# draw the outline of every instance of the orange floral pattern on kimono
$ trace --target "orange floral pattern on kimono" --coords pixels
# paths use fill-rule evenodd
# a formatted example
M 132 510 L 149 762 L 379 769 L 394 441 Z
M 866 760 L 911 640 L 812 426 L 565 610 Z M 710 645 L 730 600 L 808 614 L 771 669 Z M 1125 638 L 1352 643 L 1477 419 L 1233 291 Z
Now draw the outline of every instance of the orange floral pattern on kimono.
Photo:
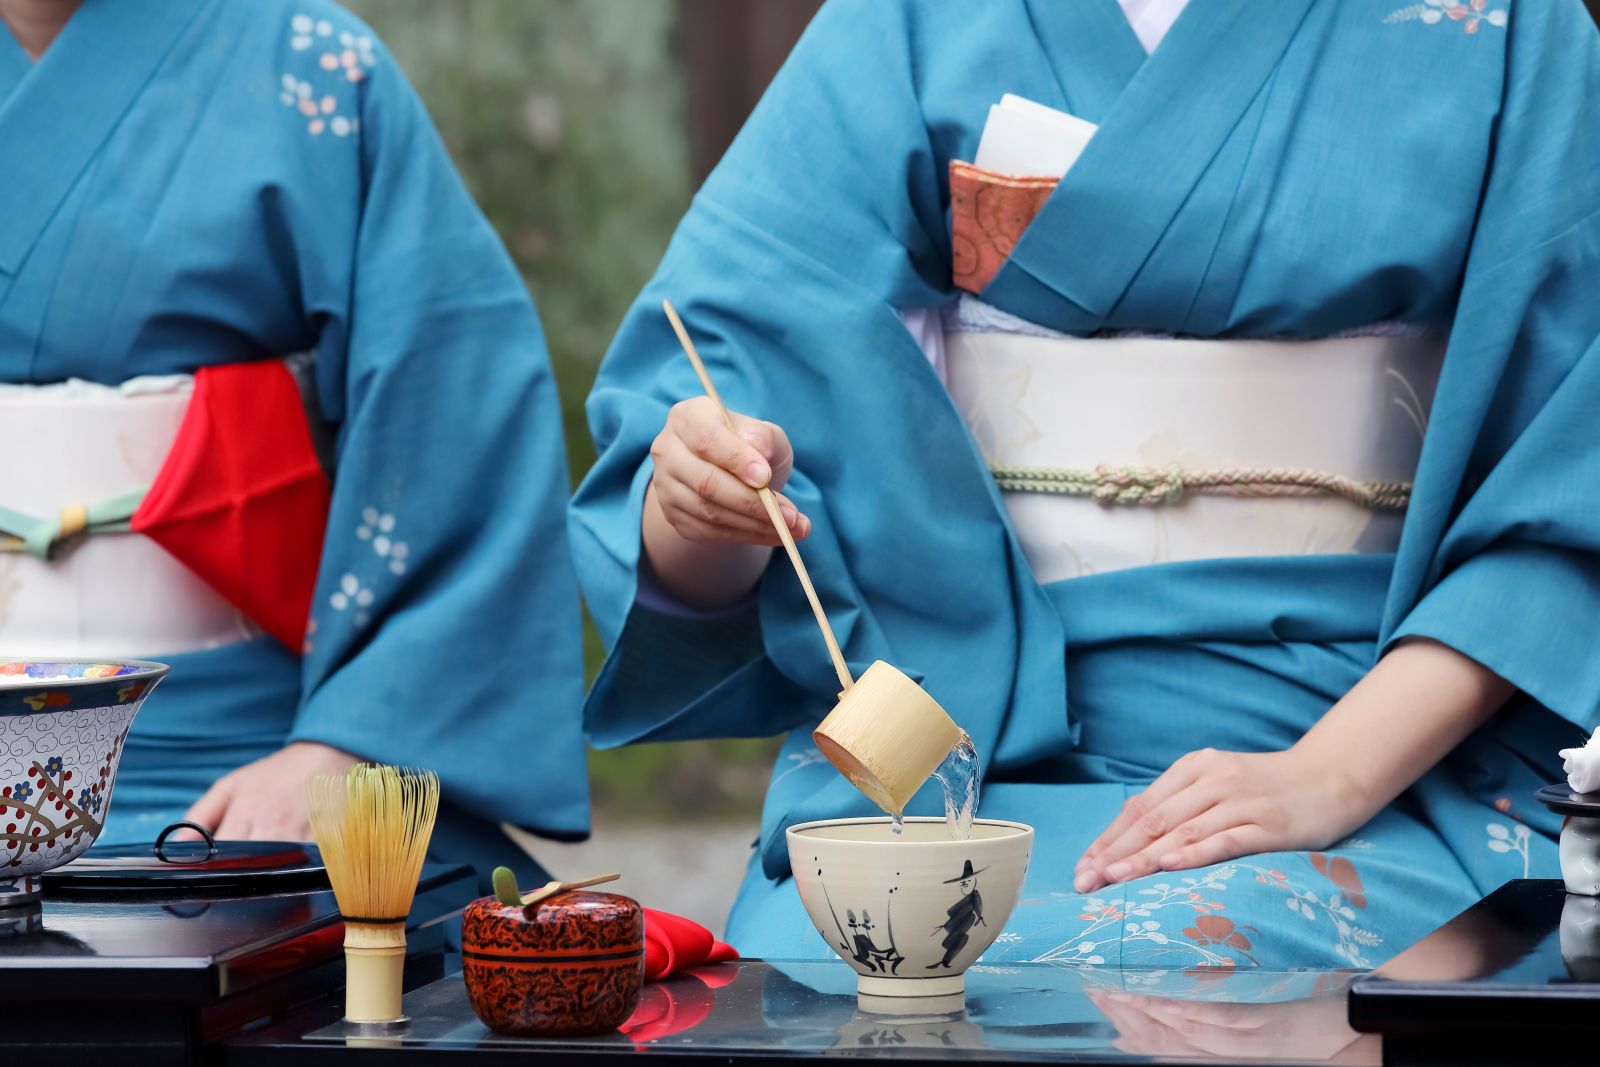
M 1124 967 L 1183 967 L 1195 975 L 1224 974 L 1234 969 L 1258 966 L 1257 948 L 1271 936 L 1261 926 L 1249 925 L 1220 899 L 1240 875 L 1252 875 L 1255 882 L 1281 893 L 1290 912 L 1328 932 L 1334 954 L 1354 969 L 1371 967 L 1366 951 L 1383 945 L 1380 935 L 1357 924 L 1360 912 L 1368 907 L 1367 890 L 1354 862 L 1348 856 L 1317 852 L 1284 857 L 1304 861 L 1332 885 L 1332 890 L 1293 878 L 1285 871 L 1244 861 L 1221 864 L 1172 881 L 1142 880 L 1129 884 L 1121 904 L 1091 895 L 1084 898 L 1078 918 L 1085 924 L 1045 952 L 1029 956 L 1007 947 L 1008 941 L 1021 942 L 1021 936 L 1002 934 L 996 945 L 1009 956 L 1035 963 L 1093 967 L 1115 961 Z M 1356 850 L 1372 847 L 1366 842 L 1352 838 L 1341 847 Z
M 983 170 L 970 164 L 954 160 L 950 163 L 953 281 L 957 287 L 976 293 L 986 288 L 1008 258 L 1020 238 L 1059 182 L 1055 177 L 1012 177 Z
M 1330 857 L 1321 852 L 1309 854 L 1313 866 L 1322 874 L 1344 891 L 1345 897 L 1353 907 L 1363 910 L 1366 906 L 1366 897 L 1363 883 L 1352 862 L 1343 856 Z

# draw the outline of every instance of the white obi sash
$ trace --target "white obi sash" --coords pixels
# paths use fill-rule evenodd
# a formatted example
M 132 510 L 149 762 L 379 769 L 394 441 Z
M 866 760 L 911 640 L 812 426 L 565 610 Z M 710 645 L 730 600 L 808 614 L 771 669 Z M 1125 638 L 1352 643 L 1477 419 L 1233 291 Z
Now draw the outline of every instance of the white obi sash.
M 942 349 L 948 388 L 1000 483 L 1011 522 L 1038 580 L 1043 582 L 1155 563 L 1229 557 L 1393 551 L 1396 547 L 1443 355 L 1443 342 L 1395 331 L 1306 342 L 1038 336 L 974 329 L 956 320 L 946 324 Z
M 73 541 L 47 562 L 22 551 L 0 552 L 0 658 L 101 659 L 136 656 L 152 657 L 216 647 L 259 635 L 260 630 L 195 574 L 150 539 L 131 533 L 103 533 Z M 12 458 L 0 465 L 0 504 L 41 517 L 90 501 L 102 500 L 150 486 L 168 455 L 187 409 L 194 381 L 189 376 L 136 378 L 117 387 L 75 381 L 41 386 L 0 384 L 0 454 Z

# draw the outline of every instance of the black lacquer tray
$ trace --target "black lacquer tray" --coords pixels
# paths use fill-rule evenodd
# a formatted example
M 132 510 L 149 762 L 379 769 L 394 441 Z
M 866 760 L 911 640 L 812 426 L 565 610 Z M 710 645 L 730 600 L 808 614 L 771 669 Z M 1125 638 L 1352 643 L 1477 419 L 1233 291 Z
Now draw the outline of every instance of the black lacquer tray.
M 45 886 L 57 897 L 81 894 L 111 894 L 115 897 L 182 896 L 240 893 L 287 893 L 328 888 L 328 872 L 316 847 L 295 841 L 217 841 L 205 828 L 190 822 L 175 822 L 149 845 L 98 845 L 69 863 L 45 872 Z M 171 840 L 174 830 L 194 829 L 199 840 Z
M 315 845 L 291 842 L 215 841 L 208 835 L 199 840 L 171 841 L 166 831 L 154 844 L 93 847 L 77 860 L 43 874 L 46 889 L 54 895 L 101 894 L 132 895 L 214 894 L 244 890 L 269 893 L 324 889 L 329 885 L 323 861 Z
M 1539 802 L 1558 814 L 1583 817 L 1600 818 L 1600 793 L 1576 793 L 1563 783 L 1544 787 L 1536 792 L 1535 797 Z
M 315 850 L 294 844 L 295 864 L 278 863 L 270 846 L 235 858 L 257 867 L 205 869 L 205 862 L 229 859 L 221 842 L 214 857 L 203 842 L 169 844 L 165 850 L 178 867 L 183 859 L 200 860 L 185 874 L 164 872 L 165 882 L 146 880 L 131 888 L 117 883 L 143 873 L 93 865 L 45 879 L 43 901 L 35 907 L 0 913 L 0 988 L 6 991 L 0 1018 L 0 1064 L 200 1064 L 206 1045 L 306 1001 L 332 994 L 343 981 L 343 925 Z M 450 916 L 477 893 L 476 876 L 465 866 L 430 863 L 424 867 L 407 929 L 407 986 L 435 979 L 443 973 Z M 286 871 L 296 871 L 321 883 L 298 887 Z M 130 857 L 144 865 L 151 855 L 148 844 Z M 122 850 L 92 849 L 85 855 L 114 857 Z

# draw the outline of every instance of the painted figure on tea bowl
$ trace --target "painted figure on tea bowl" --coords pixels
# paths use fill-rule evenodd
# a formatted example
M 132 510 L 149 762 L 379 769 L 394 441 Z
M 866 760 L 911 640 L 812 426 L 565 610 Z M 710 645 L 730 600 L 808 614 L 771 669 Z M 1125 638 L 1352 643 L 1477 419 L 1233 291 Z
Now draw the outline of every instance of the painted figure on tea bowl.
M 982 900 L 977 887 L 977 875 L 982 871 L 974 871 L 969 859 L 960 875 L 945 882 L 958 885 L 961 897 L 948 908 L 945 922 L 935 930 L 935 936 L 942 934 L 943 957 L 936 963 L 928 965 L 928 969 L 941 968 L 949 970 L 953 960 L 970 942 L 970 933 L 976 925 L 985 924 Z

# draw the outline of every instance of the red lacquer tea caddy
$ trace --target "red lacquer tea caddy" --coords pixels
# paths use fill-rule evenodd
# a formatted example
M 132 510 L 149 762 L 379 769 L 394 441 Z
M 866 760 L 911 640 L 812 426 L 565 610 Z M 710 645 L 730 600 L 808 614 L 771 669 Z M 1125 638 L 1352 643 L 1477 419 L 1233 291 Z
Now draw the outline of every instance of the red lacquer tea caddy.
M 475 1013 L 493 1031 L 509 1034 L 575 1034 L 600 1032 L 616 1028 L 628 1019 L 638 1004 L 644 977 L 644 916 L 642 907 L 629 897 L 594 891 L 568 891 L 526 908 L 487 897 L 474 901 L 464 912 L 462 934 L 464 981 Z

